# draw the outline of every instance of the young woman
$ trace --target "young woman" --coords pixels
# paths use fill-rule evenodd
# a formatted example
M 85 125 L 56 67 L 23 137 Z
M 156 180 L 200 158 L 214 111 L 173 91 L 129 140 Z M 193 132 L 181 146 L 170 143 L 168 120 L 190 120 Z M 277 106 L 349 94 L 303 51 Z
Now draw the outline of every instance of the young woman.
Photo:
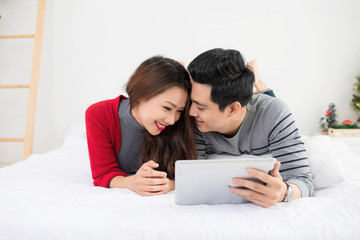
M 91 168 L 95 186 L 114 188 L 126 188 L 143 195 L 157 195 L 166 193 L 174 189 L 174 169 L 175 161 L 181 159 L 193 159 L 197 158 L 194 136 L 194 127 L 188 114 L 190 102 L 190 77 L 185 68 L 177 61 L 159 56 L 155 56 L 145 61 L 137 68 L 128 81 L 126 89 L 129 98 L 123 96 L 93 104 L 86 111 L 86 129 Z

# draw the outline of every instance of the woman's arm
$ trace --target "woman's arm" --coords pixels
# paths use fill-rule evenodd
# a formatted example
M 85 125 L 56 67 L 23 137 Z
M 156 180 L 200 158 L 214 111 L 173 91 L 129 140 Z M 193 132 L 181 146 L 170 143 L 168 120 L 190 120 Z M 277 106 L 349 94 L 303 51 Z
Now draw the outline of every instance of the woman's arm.
M 85 117 L 86 125 L 86 131 L 89 155 L 92 174 L 95 186 L 109 187 L 109 181 L 116 176 L 127 176 L 119 167 L 117 160 L 117 153 L 116 144 L 113 136 L 116 129 L 111 121 L 111 107 L 110 101 L 104 101 L 91 105 L 86 111 Z M 119 133 L 120 129 L 118 129 Z

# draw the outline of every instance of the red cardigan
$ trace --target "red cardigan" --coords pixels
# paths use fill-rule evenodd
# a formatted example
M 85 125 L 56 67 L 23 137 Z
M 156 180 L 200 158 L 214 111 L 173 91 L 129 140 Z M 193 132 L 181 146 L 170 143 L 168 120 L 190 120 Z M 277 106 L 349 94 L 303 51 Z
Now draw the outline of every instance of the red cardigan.
M 126 97 L 122 95 L 114 99 L 102 101 L 91 105 L 86 111 L 85 116 L 87 140 L 92 174 L 94 181 L 94 185 L 108 188 L 111 179 L 118 175 L 127 176 L 127 174 L 120 170 L 117 158 L 120 149 L 121 139 L 120 119 L 118 113 L 119 104 L 121 99 L 126 99 Z

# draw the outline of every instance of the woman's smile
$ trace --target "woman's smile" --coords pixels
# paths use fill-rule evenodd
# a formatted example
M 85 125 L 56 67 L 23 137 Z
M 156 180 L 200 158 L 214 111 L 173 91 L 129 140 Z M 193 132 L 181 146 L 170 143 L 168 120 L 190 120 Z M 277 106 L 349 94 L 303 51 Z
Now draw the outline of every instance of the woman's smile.
M 161 131 L 165 129 L 168 125 L 165 125 L 160 123 L 156 121 L 155 120 L 155 124 L 157 128 Z

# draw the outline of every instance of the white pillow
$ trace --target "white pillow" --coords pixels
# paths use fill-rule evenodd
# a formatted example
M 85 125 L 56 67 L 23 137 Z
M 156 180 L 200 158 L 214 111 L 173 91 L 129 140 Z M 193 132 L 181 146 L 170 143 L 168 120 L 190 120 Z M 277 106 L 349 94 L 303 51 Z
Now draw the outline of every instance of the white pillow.
M 302 140 L 303 139 L 307 153 L 315 189 L 319 189 L 331 186 L 344 181 L 345 179 L 341 156 L 339 148 L 340 149 L 344 147 L 341 143 L 335 143 L 327 136 L 320 135 L 309 137 L 303 136 Z M 232 158 L 257 157 L 252 155 L 245 155 L 237 156 L 226 154 L 212 154 L 208 155 L 208 159 Z M 263 157 L 271 157 L 271 155 L 260 156 Z
M 85 121 L 79 121 L 70 125 L 65 131 L 63 141 L 63 146 L 72 146 L 74 147 L 80 145 L 86 145 L 86 132 Z
M 320 136 L 305 137 L 303 138 L 305 145 L 312 175 L 314 182 L 314 188 L 319 189 L 331 186 L 341 182 L 345 181 L 345 177 L 343 167 L 342 160 L 339 149 L 343 147 L 340 143 L 335 143 L 327 136 L 318 135 Z

